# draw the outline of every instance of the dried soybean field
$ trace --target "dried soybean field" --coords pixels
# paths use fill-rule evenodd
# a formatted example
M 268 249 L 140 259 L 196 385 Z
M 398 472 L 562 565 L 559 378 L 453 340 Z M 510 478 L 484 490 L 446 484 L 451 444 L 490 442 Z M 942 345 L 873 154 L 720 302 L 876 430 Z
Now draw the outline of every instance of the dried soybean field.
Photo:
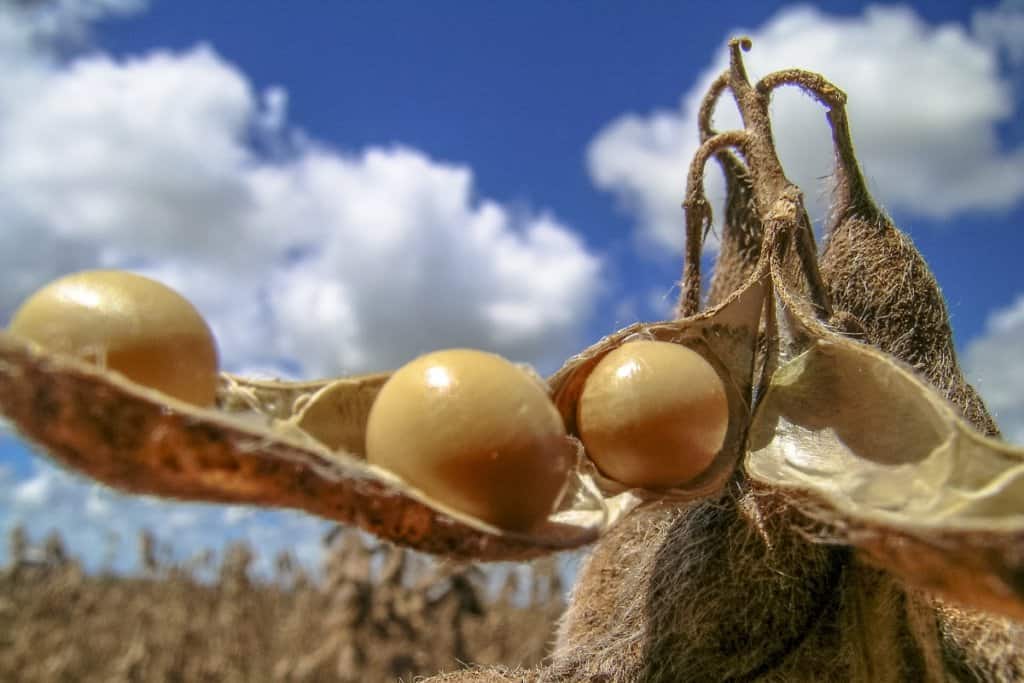
M 472 566 L 446 566 L 388 545 L 366 546 L 362 537 L 352 532 L 337 533 L 330 539 L 322 568 L 314 577 L 287 556 L 275 557 L 271 576 L 254 572 L 255 551 L 244 544 L 230 547 L 215 566 L 207 566 L 203 575 L 193 566 L 160 562 L 151 536 L 140 538 L 140 570 L 131 576 L 85 572 L 56 535 L 34 546 L 17 529 L 9 540 L 9 562 L 0 573 L 0 680 L 39 681 L 412 681 L 416 676 L 457 669 L 466 664 L 536 665 L 545 655 L 564 599 L 556 564 L 549 560 L 531 565 L 529 572 L 514 572 L 488 587 L 485 575 Z

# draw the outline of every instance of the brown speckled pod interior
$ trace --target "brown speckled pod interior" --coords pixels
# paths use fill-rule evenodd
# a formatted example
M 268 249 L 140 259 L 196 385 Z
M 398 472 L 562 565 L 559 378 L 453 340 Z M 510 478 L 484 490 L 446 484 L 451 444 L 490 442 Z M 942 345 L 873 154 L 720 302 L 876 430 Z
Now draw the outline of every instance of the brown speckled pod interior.
M 557 550 L 579 547 L 594 540 L 605 523 L 605 509 L 587 485 L 575 484 L 564 500 L 564 507 L 531 534 L 505 532 L 450 510 L 383 471 L 364 463 L 361 442 L 370 405 L 386 376 L 381 374 L 330 381 L 301 383 L 254 381 L 224 375 L 217 409 L 201 410 L 73 359 L 49 354 L 0 332 L 0 410 L 29 441 L 63 465 L 119 490 L 178 499 L 288 507 L 352 525 L 411 548 L 448 556 L 490 560 L 523 559 Z

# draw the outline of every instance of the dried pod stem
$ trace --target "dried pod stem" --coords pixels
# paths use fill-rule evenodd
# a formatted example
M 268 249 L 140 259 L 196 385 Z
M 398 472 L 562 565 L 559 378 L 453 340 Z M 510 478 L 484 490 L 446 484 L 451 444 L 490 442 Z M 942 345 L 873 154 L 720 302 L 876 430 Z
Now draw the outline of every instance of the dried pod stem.
M 691 163 L 688 175 L 686 199 L 684 203 L 686 218 L 686 248 L 682 290 L 676 317 L 688 317 L 698 313 L 700 302 L 701 278 L 701 256 L 704 236 L 710 228 L 712 220 L 711 208 L 704 192 L 703 183 L 704 173 L 707 162 L 713 155 L 728 148 L 743 148 L 747 138 L 746 133 L 742 131 L 731 131 L 717 134 L 703 143 L 697 151 Z

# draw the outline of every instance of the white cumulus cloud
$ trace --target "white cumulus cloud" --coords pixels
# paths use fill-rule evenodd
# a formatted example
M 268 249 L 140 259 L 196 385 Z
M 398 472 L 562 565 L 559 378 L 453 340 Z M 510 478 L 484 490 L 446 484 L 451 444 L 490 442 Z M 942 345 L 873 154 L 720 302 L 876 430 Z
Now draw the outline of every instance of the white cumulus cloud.
M 129 15 L 144 10 L 149 4 L 148 0 L 6 0 L 4 10 L 0 16 L 0 45 L 15 34 L 21 42 L 42 41 L 64 45 L 73 44 L 82 44 L 88 41 L 92 24 L 98 20 L 112 16 Z
M 403 146 L 343 151 L 318 142 L 287 121 L 287 93 L 279 87 L 257 94 L 244 74 L 206 45 L 179 52 L 158 51 L 119 60 L 95 51 L 61 63 L 37 44 L 10 40 L 7 47 L 19 53 L 23 77 L 0 87 L 0 220 L 5 227 L 5 250 L 0 256 L 0 316 L 6 317 L 29 291 L 62 272 L 96 266 L 129 268 L 152 275 L 181 290 L 209 318 L 229 368 L 272 368 L 309 377 L 392 367 L 433 348 L 456 345 L 482 347 L 550 369 L 578 348 L 599 286 L 601 263 L 576 233 L 547 211 L 523 211 L 477 195 L 469 166 L 436 160 Z
M 884 206 L 942 219 L 961 211 L 1006 209 L 1024 197 L 1024 149 L 1001 149 L 996 127 L 1015 116 L 1012 87 L 999 70 L 999 51 L 1008 45 L 1001 28 L 1021 19 L 1021 11 L 1005 5 L 999 15 L 979 13 L 973 32 L 961 24 L 930 25 L 906 7 L 870 7 L 859 17 L 833 17 L 806 5 L 783 10 L 758 30 L 737 29 L 731 35 L 751 35 L 754 47 L 745 58 L 752 80 L 780 68 L 799 67 L 822 73 L 850 95 L 848 109 L 855 144 L 870 185 Z M 644 234 L 655 243 L 678 248 L 682 243 L 682 217 L 679 205 L 683 197 L 688 161 L 697 147 L 697 109 L 708 84 L 728 65 L 724 47 L 682 97 L 678 108 L 642 114 L 626 114 L 608 124 L 593 140 L 588 151 L 589 168 L 595 184 L 616 194 L 635 216 Z M 814 215 L 824 216 L 828 188 L 822 181 L 832 170 L 831 142 L 823 110 L 795 88 L 777 90 L 772 107 L 778 149 L 788 176 L 803 188 Z M 734 105 L 720 106 L 714 122 L 719 130 L 739 125 Z M 714 170 L 708 177 L 720 187 L 720 174 Z
M 992 8 L 981 9 L 975 12 L 972 21 L 973 31 L 978 37 L 1004 50 L 1011 63 L 1018 65 L 1024 63 L 1024 0 L 1004 0 L 1000 4 Z
M 989 316 L 984 333 L 968 344 L 964 358 L 965 373 L 975 386 L 994 415 L 1006 439 L 1015 443 L 1024 445 L 1024 294 L 1020 294 L 1012 305 L 1004 309 L 996 311 Z

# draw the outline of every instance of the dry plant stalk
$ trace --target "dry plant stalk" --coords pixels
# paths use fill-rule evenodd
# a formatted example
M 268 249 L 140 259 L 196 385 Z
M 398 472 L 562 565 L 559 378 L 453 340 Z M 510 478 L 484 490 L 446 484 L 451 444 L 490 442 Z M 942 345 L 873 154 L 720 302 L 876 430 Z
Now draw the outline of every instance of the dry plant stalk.
M 362 462 L 366 417 L 384 375 L 301 384 L 259 383 L 225 376 L 218 411 L 195 410 L 90 368 L 0 337 L 0 407 L 20 429 L 59 460 L 102 481 L 132 491 L 187 498 L 295 507 L 355 525 L 397 543 L 444 555 L 483 560 L 528 558 L 600 540 L 580 576 L 548 666 L 528 671 L 470 670 L 442 680 L 636 681 L 745 680 L 787 681 L 1008 680 L 1024 677 L 1024 525 L 1024 451 L 997 441 L 995 424 L 957 366 L 945 304 L 921 256 L 870 198 L 849 137 L 844 93 L 815 73 L 785 69 L 751 84 L 741 58 L 750 41 L 732 40 L 730 67 L 714 83 L 701 110 L 701 144 L 690 166 L 685 201 L 687 247 L 678 319 L 622 329 L 570 359 L 547 383 L 572 435 L 578 400 L 588 374 L 605 354 L 637 336 L 687 345 L 711 363 L 726 387 L 730 420 L 724 446 L 708 471 L 682 486 L 659 490 L 629 489 L 600 475 L 578 443 L 578 464 L 569 496 L 546 523 L 526 533 L 507 533 L 460 514 Z M 826 248 L 820 257 L 800 190 L 787 179 L 774 148 L 768 107 L 773 90 L 786 85 L 798 86 L 824 105 L 834 134 L 837 188 Z M 705 165 L 713 157 L 724 167 L 728 184 L 725 229 L 710 293 L 702 309 L 700 255 L 712 213 L 702 187 Z M 743 129 L 716 133 L 709 122 L 716 102 L 728 93 L 742 114 Z
M 561 590 L 532 590 L 523 598 L 522 586 L 510 586 L 520 597 L 513 600 L 507 590 L 498 595 L 485 590 L 474 567 L 450 567 L 389 544 L 365 544 L 354 530 L 332 534 L 325 544 L 326 562 L 321 576 L 309 576 L 289 557 L 280 560 L 273 575 L 255 575 L 250 564 L 258 552 L 241 544 L 228 549 L 219 565 L 206 563 L 201 577 L 192 563 L 174 564 L 153 553 L 153 536 L 142 535 L 139 559 L 148 566 L 144 574 L 127 576 L 84 572 L 55 535 L 36 545 L 17 527 L 8 540 L 10 562 L 0 569 L 0 680 L 29 683 L 68 680 L 96 683 L 112 681 L 216 681 L 226 683 L 356 681 L 412 681 L 416 677 L 459 668 L 462 662 L 538 664 L 547 651 L 556 617 L 565 608 Z M 542 561 L 531 566 L 532 587 L 539 588 L 557 582 L 556 567 Z M 371 578 L 367 568 L 375 559 L 383 562 Z

